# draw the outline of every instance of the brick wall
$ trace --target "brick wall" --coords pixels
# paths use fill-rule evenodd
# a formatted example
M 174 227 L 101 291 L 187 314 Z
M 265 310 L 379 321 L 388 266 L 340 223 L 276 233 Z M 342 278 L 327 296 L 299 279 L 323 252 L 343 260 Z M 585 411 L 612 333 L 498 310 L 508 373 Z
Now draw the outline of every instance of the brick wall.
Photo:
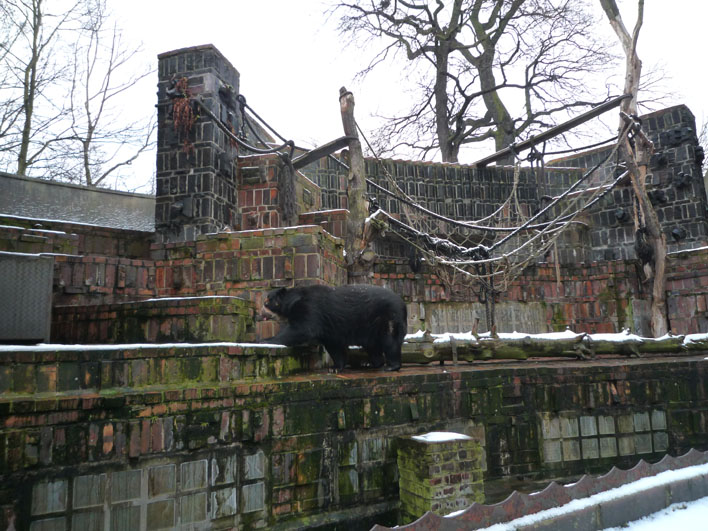
M 197 346 L 184 349 L 158 349 L 45 352 L 0 352 L 0 473 L 3 477 L 0 505 L 24 525 L 54 519 L 74 522 L 90 516 L 129 523 L 126 507 L 146 507 L 137 517 L 147 518 L 164 509 L 163 523 L 178 521 L 246 529 L 256 526 L 331 524 L 338 521 L 391 523 L 398 498 L 397 437 L 429 431 L 454 431 L 472 436 L 484 445 L 486 503 L 497 501 L 515 487 L 537 490 L 551 479 L 574 479 L 585 473 L 605 473 L 612 465 L 628 469 L 641 458 L 657 460 L 663 455 L 707 448 L 708 402 L 705 392 L 708 366 L 704 354 L 682 359 L 657 358 L 597 360 L 593 362 L 489 363 L 403 370 L 400 374 L 352 373 L 344 379 L 321 373 L 271 379 L 269 371 L 257 372 L 261 363 L 274 367 L 273 353 L 241 352 Z M 81 486 L 110 480 L 115 492 L 127 475 L 135 475 L 138 486 L 122 498 L 98 489 L 92 494 Z M 237 373 L 232 363 L 243 354 Z M 70 493 L 74 496 L 51 496 L 58 491 Z

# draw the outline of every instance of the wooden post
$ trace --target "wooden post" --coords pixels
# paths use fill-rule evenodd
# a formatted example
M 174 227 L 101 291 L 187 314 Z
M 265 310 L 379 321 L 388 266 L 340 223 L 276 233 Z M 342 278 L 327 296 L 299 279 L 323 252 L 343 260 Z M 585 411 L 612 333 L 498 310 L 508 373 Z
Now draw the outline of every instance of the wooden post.
M 365 168 L 363 154 L 354 117 L 354 95 L 343 86 L 340 90 L 340 107 L 345 136 L 350 137 L 349 143 L 350 167 L 348 177 L 347 194 L 349 215 L 347 219 L 345 238 L 345 247 L 347 254 L 347 262 L 350 266 L 355 262 L 365 245 L 363 237 L 364 222 L 368 214 L 368 202 L 366 194 Z

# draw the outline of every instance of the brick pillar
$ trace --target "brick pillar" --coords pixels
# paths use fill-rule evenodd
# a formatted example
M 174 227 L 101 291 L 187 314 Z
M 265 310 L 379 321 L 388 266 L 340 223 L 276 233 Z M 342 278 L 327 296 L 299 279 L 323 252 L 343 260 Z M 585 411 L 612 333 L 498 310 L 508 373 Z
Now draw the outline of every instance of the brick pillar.
M 468 436 L 456 433 L 433 432 L 422 435 L 398 438 L 398 456 L 400 508 L 399 523 L 404 524 L 416 520 L 429 511 L 443 515 L 465 508 L 475 502 L 484 503 L 484 495 L 482 469 L 483 449 L 479 442 Z
M 238 104 L 236 99 L 239 89 L 239 73 L 211 44 L 167 52 L 159 55 L 158 112 L 158 137 L 156 191 L 156 220 L 157 240 L 163 242 L 190 241 L 200 234 L 211 233 L 226 229 L 238 229 L 239 221 L 236 212 L 236 149 L 211 118 L 194 105 L 193 109 L 200 115 L 186 139 L 176 131 L 173 120 L 174 98 L 169 95 L 176 82 L 183 78 L 188 79 L 188 90 L 192 98 L 200 98 L 224 124 L 230 123 L 238 130 Z

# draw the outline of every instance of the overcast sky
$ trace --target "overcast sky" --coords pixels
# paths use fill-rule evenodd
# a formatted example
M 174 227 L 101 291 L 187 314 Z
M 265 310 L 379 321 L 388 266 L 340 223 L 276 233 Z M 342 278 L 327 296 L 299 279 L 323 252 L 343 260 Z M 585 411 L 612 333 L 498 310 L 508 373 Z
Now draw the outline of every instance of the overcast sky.
M 156 54 L 179 48 L 210 43 L 215 45 L 241 73 L 241 92 L 252 107 L 282 134 L 305 146 L 321 145 L 343 134 L 339 112 L 338 91 L 344 85 L 355 93 L 356 117 L 365 131 L 373 130 L 378 122 L 372 115 L 389 113 L 393 109 L 400 108 L 403 96 L 390 69 L 383 69 L 363 81 L 355 81 L 355 75 L 372 55 L 365 50 L 346 47 L 337 33 L 335 19 L 327 20 L 325 13 L 328 3 L 322 0 L 129 0 L 111 1 L 110 6 L 131 42 L 142 41 L 144 49 L 139 60 L 157 65 Z M 664 82 L 670 97 L 669 105 L 684 103 L 693 111 L 699 126 L 708 116 L 708 103 L 706 99 L 706 68 L 702 52 L 705 48 L 708 3 L 703 0 L 646 0 L 645 23 L 640 36 L 639 53 L 646 68 L 659 64 L 669 78 Z M 145 82 L 131 98 L 133 111 L 142 114 L 154 112 L 156 75 Z M 133 168 L 139 173 L 132 185 L 137 186 L 149 179 L 154 163 L 154 153 Z M 619 0 L 627 26 L 633 26 L 636 0 Z M 614 39 L 605 22 L 598 29 Z M 490 144 L 481 154 L 491 153 L 494 147 Z

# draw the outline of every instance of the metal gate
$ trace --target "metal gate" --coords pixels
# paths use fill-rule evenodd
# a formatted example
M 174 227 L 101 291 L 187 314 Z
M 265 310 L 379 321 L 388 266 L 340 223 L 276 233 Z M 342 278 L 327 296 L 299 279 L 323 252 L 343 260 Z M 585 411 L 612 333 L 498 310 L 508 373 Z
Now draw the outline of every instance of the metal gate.
M 0 343 L 29 343 L 48 342 L 50 337 L 53 267 L 54 259 L 50 256 L 0 252 Z

